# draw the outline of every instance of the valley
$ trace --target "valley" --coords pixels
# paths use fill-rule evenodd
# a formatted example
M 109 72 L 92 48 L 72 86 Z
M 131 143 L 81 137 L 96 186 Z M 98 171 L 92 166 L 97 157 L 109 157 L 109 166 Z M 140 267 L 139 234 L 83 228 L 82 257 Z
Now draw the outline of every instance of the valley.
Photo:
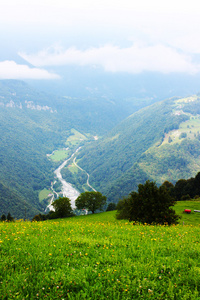
M 198 95 L 181 98 L 172 98 L 156 103 L 141 101 L 136 99 L 127 101 L 125 107 L 119 106 L 120 102 L 91 98 L 70 98 L 56 96 L 37 91 L 21 81 L 7 80 L 0 82 L 0 95 L 1 99 L 0 122 L 1 145 L 0 150 L 0 214 L 11 212 L 17 218 L 23 218 L 26 209 L 28 218 L 32 218 L 36 214 L 44 212 L 49 204 L 52 184 L 55 194 L 59 195 L 65 185 L 65 195 L 69 195 L 70 191 L 76 190 L 72 196 L 73 200 L 78 193 L 94 190 L 99 191 L 107 197 L 108 203 L 112 202 L 117 203 L 120 198 L 128 195 L 131 191 L 136 190 L 139 183 L 143 183 L 147 180 L 155 180 L 159 186 L 167 179 L 173 183 L 182 178 L 186 179 L 196 175 L 200 168 L 200 118 L 200 99 Z M 80 150 L 73 156 L 76 149 Z

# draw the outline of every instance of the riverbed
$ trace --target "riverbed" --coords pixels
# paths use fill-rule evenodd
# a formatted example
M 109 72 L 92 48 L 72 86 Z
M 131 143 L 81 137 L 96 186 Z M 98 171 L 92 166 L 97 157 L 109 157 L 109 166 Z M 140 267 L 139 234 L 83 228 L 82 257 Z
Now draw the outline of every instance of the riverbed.
M 62 185 L 62 189 L 61 191 L 63 195 L 63 197 L 68 197 L 71 201 L 71 205 L 73 210 L 76 206 L 75 205 L 75 201 L 80 194 L 80 192 L 76 189 L 68 182 L 65 181 L 62 176 L 61 171 L 65 166 L 74 156 L 80 149 L 82 147 L 79 147 L 71 156 L 71 157 L 64 161 L 54 172 L 57 178 L 61 183 Z M 52 204 L 54 200 L 54 196 L 52 196 L 50 203 L 48 206 L 48 209 L 53 210 L 54 210 Z M 52 192 L 57 194 L 54 190 Z M 51 188 L 53 189 L 53 187 Z

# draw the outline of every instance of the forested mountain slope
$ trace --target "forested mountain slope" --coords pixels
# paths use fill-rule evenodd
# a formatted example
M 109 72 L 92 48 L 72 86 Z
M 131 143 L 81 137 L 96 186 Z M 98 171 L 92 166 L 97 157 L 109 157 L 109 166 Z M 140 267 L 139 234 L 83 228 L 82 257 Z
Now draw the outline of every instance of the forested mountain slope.
M 50 184 L 54 174 L 51 173 L 52 165 L 45 155 L 49 151 L 54 149 L 60 145 L 63 137 L 56 127 L 50 124 L 49 119 L 53 118 L 52 113 L 49 111 L 32 110 L 27 108 L 23 108 L 23 103 L 21 108 L 9 101 L 12 106 L 2 105 L 0 109 L 0 133 L 1 137 L 0 158 L 0 182 L 1 186 L 0 201 L 0 214 L 9 212 L 16 217 L 20 217 L 24 216 L 24 207 L 27 207 L 27 217 L 31 216 L 37 212 L 41 211 L 45 207 L 38 200 L 38 194 L 39 190 L 51 185 Z
M 200 169 L 200 134 L 200 117 L 199 113 L 200 107 L 200 98 L 196 96 L 180 99 L 171 99 L 154 104 L 135 113 L 122 122 L 112 130 L 103 138 L 87 146 L 78 156 L 80 166 L 84 168 L 90 175 L 90 182 L 96 189 L 104 193 L 108 197 L 109 201 L 117 201 L 131 191 L 137 188 L 138 184 L 143 182 L 148 179 L 155 180 L 160 184 L 167 179 L 174 182 L 181 178 L 188 178 L 195 175 Z

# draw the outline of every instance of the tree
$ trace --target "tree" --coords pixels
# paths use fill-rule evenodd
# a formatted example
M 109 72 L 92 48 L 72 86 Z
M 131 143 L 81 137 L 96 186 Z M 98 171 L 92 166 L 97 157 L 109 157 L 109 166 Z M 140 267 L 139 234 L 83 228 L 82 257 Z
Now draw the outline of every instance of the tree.
M 182 139 L 187 137 L 187 133 L 183 132 L 182 132 L 179 137 L 179 139 Z
M 65 197 L 55 200 L 52 204 L 53 208 L 54 206 L 55 212 L 55 218 L 62 218 L 69 217 L 74 215 L 73 212 L 71 205 L 70 199 L 66 197 Z
M 76 198 L 75 204 L 78 210 L 79 209 L 87 209 L 87 210 L 92 212 L 93 213 L 97 210 L 102 210 L 104 205 L 106 204 L 106 196 L 104 196 L 99 192 L 92 191 L 90 192 L 86 191 L 88 192 L 81 193 L 77 199 Z
M 6 215 L 4 213 L 1 217 L 1 221 L 6 221 Z
M 10 211 L 7 216 L 7 221 L 10 222 L 14 221 L 14 218 L 11 216 Z
M 174 190 L 174 186 L 171 182 L 167 181 L 166 181 L 161 185 L 164 186 L 171 196 L 173 196 Z
M 172 139 L 169 135 L 168 142 L 169 143 L 173 142 L 172 141 Z
M 148 180 L 144 185 L 140 184 L 138 186 L 138 192 L 131 192 L 128 198 L 126 198 L 120 201 L 117 206 L 117 219 L 129 219 L 129 221 L 133 221 L 150 224 L 154 223 L 157 224 L 177 224 L 179 217 L 171 207 L 175 204 L 175 202 L 164 185 L 163 185 L 158 188 L 155 183 Z

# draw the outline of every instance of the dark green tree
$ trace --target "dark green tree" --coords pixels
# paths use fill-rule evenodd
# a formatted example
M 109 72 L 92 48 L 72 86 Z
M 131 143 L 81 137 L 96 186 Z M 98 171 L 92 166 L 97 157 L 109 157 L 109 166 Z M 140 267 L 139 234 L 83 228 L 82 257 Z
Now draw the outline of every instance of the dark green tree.
M 171 182 L 167 181 L 166 181 L 161 185 L 164 186 L 171 196 L 173 196 L 174 190 L 174 186 Z
M 92 191 L 90 192 L 86 191 L 88 192 L 81 193 L 77 199 L 76 198 L 75 204 L 78 210 L 79 209 L 87 209 L 87 210 L 92 212 L 93 213 L 97 210 L 103 210 L 103 207 L 106 203 L 106 196 L 104 196 L 99 192 Z
M 1 217 L 1 221 L 6 221 L 6 215 L 4 213 Z
M 172 198 L 164 185 L 158 188 L 155 182 L 150 182 L 149 180 L 144 184 L 138 184 L 138 192 L 131 192 L 128 198 L 123 199 L 117 206 L 117 219 L 129 219 L 129 221 L 133 221 L 150 224 L 154 223 L 157 224 L 177 224 L 179 217 L 171 207 L 175 204 L 174 198 Z
M 174 192 L 173 192 L 176 199 L 176 200 L 180 200 L 182 196 L 183 195 L 188 194 L 188 191 L 186 190 L 186 186 L 188 182 L 188 181 L 184 179 L 181 179 L 177 181 L 174 187 Z
M 10 222 L 14 221 L 14 218 L 11 216 L 10 211 L 7 216 L 7 221 Z
M 60 198 L 54 201 L 52 205 L 54 207 L 55 211 L 54 217 L 57 218 L 62 218 L 69 217 L 74 215 L 73 212 L 71 205 L 71 202 L 69 198 L 65 197 L 61 198 Z

